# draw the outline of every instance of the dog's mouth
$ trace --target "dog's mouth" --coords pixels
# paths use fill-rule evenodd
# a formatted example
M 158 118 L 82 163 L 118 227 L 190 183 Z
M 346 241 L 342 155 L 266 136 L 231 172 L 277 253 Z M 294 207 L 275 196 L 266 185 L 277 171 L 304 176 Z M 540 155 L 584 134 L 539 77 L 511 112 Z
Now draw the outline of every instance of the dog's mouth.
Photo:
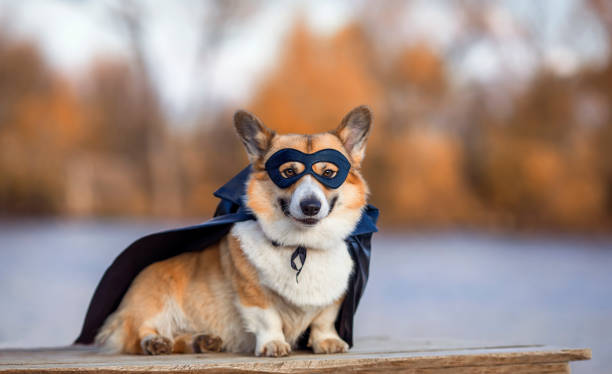
M 291 218 L 297 222 L 307 226 L 312 226 L 318 223 L 321 220 L 314 218 L 297 218 L 292 215 L 289 210 L 289 205 L 287 201 L 287 200 L 280 198 L 282 199 L 278 199 L 278 202 L 281 209 L 284 215 Z
M 319 222 L 319 220 L 315 218 L 305 218 L 299 219 L 292 216 L 291 216 L 293 219 L 305 225 L 310 226 L 314 225 Z

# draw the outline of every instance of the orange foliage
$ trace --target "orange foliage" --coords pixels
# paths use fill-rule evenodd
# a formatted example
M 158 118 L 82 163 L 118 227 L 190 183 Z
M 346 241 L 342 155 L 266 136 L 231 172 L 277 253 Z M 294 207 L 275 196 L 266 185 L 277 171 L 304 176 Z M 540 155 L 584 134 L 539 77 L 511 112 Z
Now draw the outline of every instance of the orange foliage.
M 299 22 L 290 38 L 284 55 L 275 71 L 266 79 L 257 93 L 250 108 L 270 126 L 282 133 L 318 132 L 331 130 L 338 125 L 342 115 L 357 105 L 366 103 L 372 106 L 376 112 L 381 112 L 382 88 L 371 74 L 368 63 L 370 58 L 369 47 L 358 25 L 349 27 L 331 39 L 319 39 L 310 33 L 304 23 Z
M 274 129 L 284 133 L 309 133 L 333 130 L 347 111 L 360 104 L 371 105 L 376 116 L 363 169 L 372 191 L 371 201 L 382 209 L 382 226 L 423 227 L 471 226 L 594 230 L 612 228 L 612 114 L 606 104 L 612 102 L 612 64 L 610 60 L 601 70 L 581 70 L 568 79 L 541 70 L 522 94 L 507 97 L 509 113 L 502 116 L 485 105 L 487 90 L 458 89 L 452 85 L 446 58 L 424 43 L 411 44 L 400 51 L 382 51 L 372 40 L 367 28 L 355 22 L 329 38 L 313 35 L 302 20 L 296 24 L 278 63 L 262 80 L 248 107 Z M 231 108 L 220 108 L 216 114 L 202 113 L 200 129 L 173 131 L 145 74 L 123 59 L 97 61 L 77 87 L 50 69 L 32 43 L 12 41 L 0 34 L 0 211 L 13 214 L 37 214 L 209 216 L 216 205 L 211 193 L 246 164 L 246 156 L 231 127 Z
M 28 43 L 11 44 L 5 40 L 0 45 L 0 92 L 2 96 L 3 108 L 0 121 L 0 204 L 10 211 L 37 213 L 62 210 L 64 182 L 62 177 L 64 173 L 63 166 L 73 149 L 77 147 L 83 136 L 82 115 L 75 94 L 67 82 L 52 73 L 45 65 L 36 48 Z
M 435 94 L 441 93 L 444 89 L 447 83 L 447 79 L 445 75 L 445 68 L 444 63 L 437 54 L 432 51 L 430 47 L 425 44 L 417 44 L 415 46 L 405 49 L 396 61 L 394 69 L 396 73 L 397 84 L 407 84 L 416 86 L 416 88 L 424 92 Z
M 435 222 L 439 225 L 452 225 L 465 220 L 466 212 L 477 213 L 475 203 L 466 186 L 462 173 L 463 161 L 461 145 L 457 140 L 440 132 L 415 129 L 388 141 L 385 152 L 389 170 L 382 188 L 387 192 L 379 191 L 383 196 L 382 203 L 386 207 L 385 214 L 390 216 L 386 220 L 416 227 L 425 225 L 429 222 Z

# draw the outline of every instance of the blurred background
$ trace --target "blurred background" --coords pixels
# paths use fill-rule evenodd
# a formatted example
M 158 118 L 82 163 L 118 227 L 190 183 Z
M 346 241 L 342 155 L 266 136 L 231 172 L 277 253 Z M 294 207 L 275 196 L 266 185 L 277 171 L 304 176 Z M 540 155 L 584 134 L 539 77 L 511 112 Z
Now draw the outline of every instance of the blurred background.
M 210 194 L 248 163 L 233 129 L 231 117 L 237 108 L 249 109 L 277 132 L 310 133 L 333 129 L 352 107 L 368 103 L 376 118 L 363 171 L 373 192 L 370 201 L 381 209 L 380 233 L 375 236 L 371 280 L 357 316 L 357 336 L 390 335 L 427 342 L 466 340 L 521 344 L 539 343 L 593 347 L 594 360 L 573 365 L 575 373 L 612 372 L 612 112 L 612 3 L 606 0 L 484 1 L 240 1 L 0 0 L 0 298 L 0 347 L 69 344 L 77 335 L 93 288 L 112 259 L 135 238 L 152 231 L 203 221 L 211 216 L 217 201 Z

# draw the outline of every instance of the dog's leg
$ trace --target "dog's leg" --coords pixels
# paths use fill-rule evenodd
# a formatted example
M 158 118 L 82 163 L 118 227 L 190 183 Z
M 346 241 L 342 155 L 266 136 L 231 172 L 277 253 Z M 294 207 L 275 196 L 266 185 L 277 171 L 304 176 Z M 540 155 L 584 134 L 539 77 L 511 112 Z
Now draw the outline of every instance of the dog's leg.
M 348 344 L 339 337 L 334 325 L 340 306 L 340 302 L 337 302 L 323 309 L 313 320 L 310 326 L 310 334 L 308 346 L 312 348 L 314 353 L 340 353 L 348 351 Z
M 244 322 L 246 330 L 253 333 L 256 339 L 255 354 L 259 356 L 286 356 L 292 350 L 283 333 L 281 317 L 273 307 L 267 294 L 261 286 L 256 268 L 248 259 L 241 247 L 240 241 L 234 236 L 228 236 L 227 245 L 222 247 L 222 260 L 226 263 L 225 268 L 231 279 L 237 294 L 236 306 Z
M 256 340 L 255 354 L 258 356 L 268 356 L 275 357 L 288 355 L 292 349 L 286 341 L 282 329 L 282 321 L 277 311 L 273 308 L 262 308 L 254 306 L 245 307 L 239 304 L 239 309 L 243 318 L 247 330 L 255 334 Z

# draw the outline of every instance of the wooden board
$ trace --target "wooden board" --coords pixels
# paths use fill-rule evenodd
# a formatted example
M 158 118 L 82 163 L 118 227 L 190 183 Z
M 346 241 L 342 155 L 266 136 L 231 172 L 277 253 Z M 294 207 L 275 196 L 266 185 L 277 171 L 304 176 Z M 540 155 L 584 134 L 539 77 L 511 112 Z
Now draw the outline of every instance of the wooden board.
M 362 373 L 385 372 L 394 372 L 426 374 L 473 373 L 516 373 L 521 374 L 544 373 L 569 373 L 568 361 L 591 359 L 590 349 L 570 349 L 536 345 L 512 346 L 489 346 L 477 344 L 450 342 L 443 343 L 423 342 L 400 342 L 383 339 L 367 339 L 359 341 L 349 353 L 332 355 L 315 355 L 311 353 L 298 351 L 285 358 L 259 358 L 251 356 L 224 353 L 216 354 L 152 356 L 124 355 L 110 355 L 98 353 L 94 348 L 86 346 L 75 346 L 55 348 L 0 350 L 0 372 L 39 373 L 67 373 L 74 372 L 97 373 L 144 373 L 148 372 L 173 373 L 239 372 L 246 373 L 303 373 L 307 372 L 328 373 L 343 371 L 353 371 Z

